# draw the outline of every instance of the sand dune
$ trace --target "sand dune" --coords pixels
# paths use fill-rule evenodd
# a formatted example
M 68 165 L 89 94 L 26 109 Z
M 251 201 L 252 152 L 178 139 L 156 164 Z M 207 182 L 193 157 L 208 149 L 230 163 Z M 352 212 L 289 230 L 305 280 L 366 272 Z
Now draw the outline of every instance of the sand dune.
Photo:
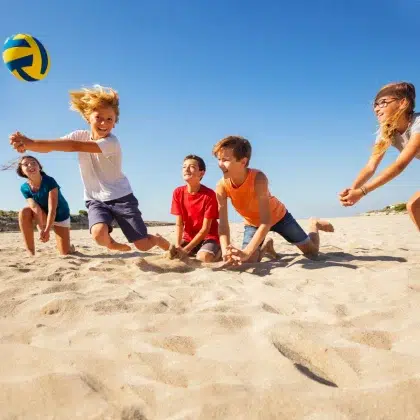
M 26 257 L 19 233 L 0 233 L 0 419 L 7 419 L 122 419 L 126 420 L 289 419 L 321 420 L 326 419 L 420 419 L 420 239 L 407 216 L 377 216 L 334 219 L 336 233 L 322 235 L 321 255 L 316 261 L 307 259 L 281 238 L 272 234 L 279 256 L 277 260 L 266 259 L 260 264 L 246 264 L 238 270 L 226 270 L 217 265 L 166 259 L 159 252 L 114 254 L 94 245 L 86 231 L 72 231 L 76 254 L 64 257 L 56 256 L 53 238 L 49 244 L 39 244 L 37 258 Z M 150 228 L 171 240 L 174 236 L 174 227 Z M 232 225 L 234 242 L 241 243 L 242 225 Z M 121 233 L 116 229 L 116 238 L 123 239 Z M 305 229 L 309 222 L 301 221 Z

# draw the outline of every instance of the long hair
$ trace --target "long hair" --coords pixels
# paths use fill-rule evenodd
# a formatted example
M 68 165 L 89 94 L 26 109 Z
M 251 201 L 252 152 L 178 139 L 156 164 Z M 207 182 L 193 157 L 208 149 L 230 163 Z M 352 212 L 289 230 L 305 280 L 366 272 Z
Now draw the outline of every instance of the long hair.
M 70 108 L 75 111 L 79 112 L 87 122 L 91 113 L 100 108 L 105 107 L 110 107 L 114 110 L 116 117 L 116 123 L 119 119 L 119 98 L 118 94 L 114 89 L 105 87 L 98 85 L 94 85 L 93 88 L 85 88 L 75 91 L 70 91 Z
M 406 99 L 406 103 L 405 107 L 401 108 L 380 124 L 380 141 L 375 144 L 374 149 L 375 153 L 380 154 L 386 151 L 392 143 L 397 130 L 398 121 L 404 114 L 409 118 L 411 118 L 414 112 L 415 104 L 415 96 L 416 98 L 415 88 L 413 84 L 405 82 L 395 82 L 383 86 L 377 94 L 375 98 L 375 103 L 381 98 L 387 96 L 392 96 L 400 100 Z
M 24 173 L 22 169 L 22 163 L 24 159 L 32 159 L 36 161 L 40 169 L 40 174 L 42 175 L 46 175 L 46 174 L 43 170 L 43 168 L 39 160 L 34 157 L 30 155 L 25 155 L 21 157 L 17 163 L 16 172 L 19 176 L 24 178 L 28 178 Z

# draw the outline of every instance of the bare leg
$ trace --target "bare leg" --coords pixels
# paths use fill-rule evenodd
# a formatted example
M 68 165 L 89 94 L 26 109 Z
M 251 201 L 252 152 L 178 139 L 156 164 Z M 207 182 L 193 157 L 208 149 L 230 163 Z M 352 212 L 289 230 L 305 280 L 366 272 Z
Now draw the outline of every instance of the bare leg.
M 410 198 L 410 199 L 407 204 L 407 209 L 410 216 L 413 222 L 419 231 L 420 231 L 420 191 L 416 193 Z
M 149 234 L 146 238 L 135 241 L 134 244 L 137 249 L 141 251 L 147 251 L 156 246 L 166 251 L 169 250 L 170 244 L 167 240 L 158 234 L 154 235 Z
M 70 242 L 70 229 L 66 227 L 58 226 L 54 226 L 54 228 L 56 239 L 56 245 L 60 255 L 66 255 L 70 253 L 71 253 L 72 248 Z
M 277 258 L 277 254 L 274 249 L 274 245 L 273 240 L 272 238 L 268 238 L 262 246 L 254 252 L 252 256 L 245 262 L 250 263 L 260 262 L 264 256 L 266 254 L 275 259 Z
M 303 253 L 304 255 L 309 256 L 317 256 L 319 251 L 320 243 L 319 231 L 332 232 L 334 231 L 334 228 L 330 222 L 324 220 L 316 219 L 311 219 L 310 230 L 309 235 L 310 241 L 303 244 L 297 246 Z
M 217 261 L 216 257 L 219 255 L 215 255 L 209 252 L 203 251 L 199 251 L 196 256 L 196 259 L 202 262 L 209 263 Z
M 26 207 L 19 211 L 19 226 L 21 231 L 23 235 L 24 241 L 26 248 L 30 255 L 35 255 L 34 231 L 34 221 L 35 217 L 34 213 L 30 207 Z
M 98 245 L 104 246 L 111 250 L 122 251 L 130 251 L 131 247 L 128 245 L 116 242 L 110 235 L 108 225 L 104 223 L 98 223 L 91 227 L 91 233 L 92 237 Z
M 260 253 L 260 260 L 266 254 L 268 254 L 271 258 L 276 259 L 278 258 L 278 256 L 274 248 L 274 243 L 272 238 L 268 238 L 265 242 L 261 248 Z

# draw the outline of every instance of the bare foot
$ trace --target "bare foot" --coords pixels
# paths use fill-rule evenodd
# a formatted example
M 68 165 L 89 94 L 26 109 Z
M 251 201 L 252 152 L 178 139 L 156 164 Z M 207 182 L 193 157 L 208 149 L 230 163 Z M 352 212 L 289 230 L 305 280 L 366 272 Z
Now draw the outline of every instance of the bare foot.
M 334 228 L 332 224 L 329 222 L 325 220 L 317 219 L 312 219 L 311 222 L 317 229 L 322 231 L 329 232 L 334 232 Z
M 154 235 L 156 236 L 157 241 L 156 245 L 162 249 L 166 251 L 170 249 L 170 245 L 171 245 L 167 240 L 160 235 L 158 234 Z
M 69 254 L 72 254 L 76 252 L 75 246 L 72 244 L 70 245 Z
M 263 256 L 266 254 L 270 256 L 271 258 L 276 259 L 278 258 L 278 256 L 274 248 L 274 243 L 272 238 L 268 238 L 264 244 L 261 249 L 261 255 Z
M 112 239 L 111 238 L 111 243 L 109 244 L 107 248 L 111 250 L 118 251 L 130 251 L 131 249 L 131 247 L 129 245 L 120 243 L 117 242 Z

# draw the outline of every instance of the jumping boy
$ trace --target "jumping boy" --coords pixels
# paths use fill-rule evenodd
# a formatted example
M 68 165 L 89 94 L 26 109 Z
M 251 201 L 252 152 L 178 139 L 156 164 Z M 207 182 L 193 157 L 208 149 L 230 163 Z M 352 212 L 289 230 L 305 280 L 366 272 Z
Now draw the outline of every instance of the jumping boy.
M 176 188 L 173 193 L 171 209 L 171 214 L 176 215 L 176 246 L 180 251 L 190 255 L 195 255 L 198 260 L 205 262 L 213 262 L 220 258 L 220 246 L 218 230 L 218 206 L 215 192 L 201 183 L 206 170 L 205 163 L 201 157 L 194 155 L 189 155 L 184 158 L 182 170 L 182 175 L 186 185 Z
M 119 97 L 116 91 L 98 85 L 91 88 L 70 92 L 71 108 L 80 114 L 84 120 L 88 123 L 90 130 L 77 130 L 59 139 L 53 140 L 33 140 L 18 132 L 10 135 L 10 143 L 17 151 L 22 152 L 29 150 L 41 153 L 46 153 L 54 151 L 71 152 L 78 152 L 80 172 L 84 186 L 84 198 L 88 211 L 89 229 L 92 236 L 98 245 L 104 246 L 111 250 L 128 251 L 132 248 L 128 245 L 116 242 L 111 236 L 113 220 L 116 220 L 128 241 L 133 244 L 138 250 L 145 251 L 157 246 L 164 250 L 168 250 L 169 242 L 159 235 L 152 235 L 148 233 L 129 181 L 122 171 L 122 153 L 119 141 L 112 131 L 119 119 Z
M 218 164 L 223 173 L 223 178 L 217 183 L 216 192 L 219 208 L 219 231 L 222 254 L 224 260 L 234 264 L 239 264 L 243 262 L 259 262 L 266 250 L 260 248 L 268 232 L 273 231 L 284 237 L 288 242 L 297 246 L 308 257 L 317 255 L 320 247 L 319 231 L 334 232 L 334 227 L 327 221 L 316 219 L 311 219 L 310 232 L 306 233 L 278 199 L 269 193 L 267 177 L 260 170 L 248 168 L 252 150 L 250 142 L 241 136 L 228 136 L 217 143 L 213 149 L 213 154 L 218 160 Z M 227 205 L 227 198 L 230 198 L 233 206 L 239 214 L 244 217 L 245 226 L 242 250 L 231 245 L 230 240 Z

